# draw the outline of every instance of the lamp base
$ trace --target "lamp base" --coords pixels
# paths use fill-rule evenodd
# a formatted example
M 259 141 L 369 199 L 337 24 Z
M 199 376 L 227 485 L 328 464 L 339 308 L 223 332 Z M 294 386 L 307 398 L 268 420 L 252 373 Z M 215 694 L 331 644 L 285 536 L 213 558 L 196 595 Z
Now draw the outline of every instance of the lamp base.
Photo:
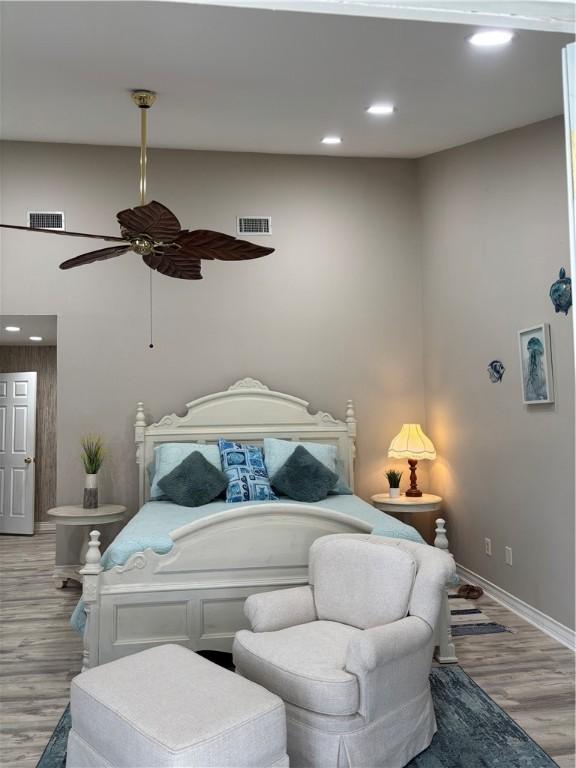
M 410 488 L 405 492 L 405 496 L 408 497 L 421 497 L 422 495 L 422 491 L 418 489 L 414 489 Z
M 421 497 L 422 493 L 417 486 L 417 481 L 416 468 L 418 461 L 415 459 L 408 459 L 408 463 L 410 468 L 410 488 L 405 492 L 406 497 Z

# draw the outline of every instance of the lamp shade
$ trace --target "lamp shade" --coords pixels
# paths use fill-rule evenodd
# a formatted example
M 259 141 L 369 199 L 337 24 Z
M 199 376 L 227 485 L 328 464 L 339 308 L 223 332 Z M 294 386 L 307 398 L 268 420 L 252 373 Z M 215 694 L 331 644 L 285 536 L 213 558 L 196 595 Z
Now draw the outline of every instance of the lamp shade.
M 402 459 L 436 459 L 436 452 L 433 443 L 424 433 L 419 424 L 403 424 L 401 431 L 393 438 L 388 451 L 388 457 Z

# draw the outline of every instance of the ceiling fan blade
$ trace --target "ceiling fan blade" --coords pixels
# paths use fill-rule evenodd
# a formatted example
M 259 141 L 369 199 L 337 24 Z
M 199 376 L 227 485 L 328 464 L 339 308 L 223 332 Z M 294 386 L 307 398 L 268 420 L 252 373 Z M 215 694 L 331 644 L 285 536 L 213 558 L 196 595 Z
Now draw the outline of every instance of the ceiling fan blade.
M 254 259 L 273 253 L 275 249 L 258 245 L 226 234 L 208 230 L 183 231 L 175 242 L 164 251 L 165 255 L 170 257 L 182 254 L 201 259 L 230 261 Z
M 64 270 L 98 261 L 110 259 L 125 253 L 131 249 L 131 245 L 127 244 L 122 246 L 116 246 L 89 252 L 67 260 L 60 264 L 60 269 L 64 269 Z
M 153 201 L 148 204 L 121 211 L 117 214 L 117 218 L 122 228 L 126 230 L 132 235 L 149 235 L 153 240 L 161 242 L 173 242 L 181 232 L 181 226 L 175 215 L 166 207 L 157 201 Z
M 163 254 L 156 251 L 152 254 L 142 256 L 143 260 L 150 268 L 170 277 L 189 280 L 198 280 L 202 279 L 200 259 L 180 255 L 176 257 L 167 257 Z
M 0 224 L 0 228 L 5 228 L 29 231 L 30 232 L 37 232 L 63 236 L 85 237 L 90 238 L 113 242 L 124 242 L 126 238 L 113 236 L 96 234 L 92 234 L 59 230 L 36 228 L 13 225 Z

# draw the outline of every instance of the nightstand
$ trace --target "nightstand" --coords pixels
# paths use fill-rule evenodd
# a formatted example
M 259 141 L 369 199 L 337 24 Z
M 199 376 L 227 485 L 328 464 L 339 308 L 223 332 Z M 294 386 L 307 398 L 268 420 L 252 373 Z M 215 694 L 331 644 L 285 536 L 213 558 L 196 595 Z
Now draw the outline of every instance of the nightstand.
M 93 509 L 85 509 L 81 506 L 75 505 L 58 507 L 48 510 L 47 515 L 53 519 L 57 527 L 56 550 L 55 565 L 53 575 L 54 580 L 59 588 L 64 587 L 70 578 L 82 584 L 82 578 L 78 572 L 84 565 L 89 538 L 89 532 L 96 526 L 100 527 L 106 524 L 117 523 L 123 519 L 127 508 L 120 505 L 106 504 Z M 61 529 L 66 526 L 77 526 L 82 527 L 78 534 L 82 536 L 81 546 L 78 537 L 74 537 L 79 551 L 72 553 L 70 543 Z
M 421 497 L 408 497 L 404 495 L 392 498 L 387 494 L 377 494 L 371 497 L 371 501 L 374 506 L 384 512 L 398 518 L 403 522 L 416 528 L 429 544 L 433 543 L 434 520 L 431 514 L 439 512 L 442 504 L 442 497 L 423 493 Z

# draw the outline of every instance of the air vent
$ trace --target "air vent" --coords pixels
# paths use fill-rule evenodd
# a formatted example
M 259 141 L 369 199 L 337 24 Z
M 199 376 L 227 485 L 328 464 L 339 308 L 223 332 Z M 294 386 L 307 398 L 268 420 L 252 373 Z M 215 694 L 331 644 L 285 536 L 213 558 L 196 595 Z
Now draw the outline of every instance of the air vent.
M 237 234 L 263 235 L 271 234 L 271 217 L 263 217 L 248 216 L 244 217 L 238 217 L 237 222 Z
M 64 230 L 64 212 L 46 211 L 28 211 L 28 227 L 36 229 L 43 229 Z

